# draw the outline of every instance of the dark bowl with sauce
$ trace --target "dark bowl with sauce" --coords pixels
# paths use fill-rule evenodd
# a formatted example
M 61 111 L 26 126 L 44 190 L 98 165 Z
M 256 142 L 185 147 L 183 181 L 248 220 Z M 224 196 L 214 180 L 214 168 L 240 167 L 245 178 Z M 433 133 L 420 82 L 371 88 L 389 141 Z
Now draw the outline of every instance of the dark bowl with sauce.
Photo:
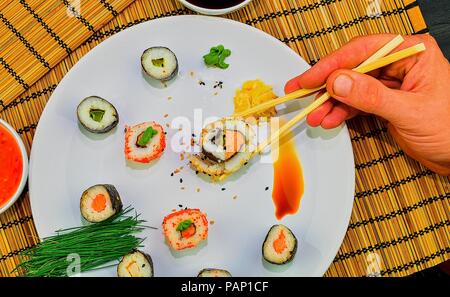
M 230 13 L 241 8 L 242 8 L 252 1 L 250 0 L 179 0 L 183 5 L 190 9 L 202 14 L 209 15 L 221 15 L 225 14 Z
M 20 196 L 25 186 L 28 176 L 28 157 L 26 149 L 18 133 L 8 123 L 1 119 L 0 120 L 0 214 L 6 211 L 9 207 L 13 205 Z

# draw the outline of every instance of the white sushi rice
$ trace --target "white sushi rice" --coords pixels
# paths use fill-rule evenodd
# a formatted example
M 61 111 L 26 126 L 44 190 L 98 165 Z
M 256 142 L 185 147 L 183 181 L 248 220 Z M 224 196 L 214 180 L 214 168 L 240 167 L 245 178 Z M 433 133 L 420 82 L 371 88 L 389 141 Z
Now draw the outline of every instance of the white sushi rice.
M 78 118 L 82 124 L 89 130 L 93 132 L 99 131 L 100 132 L 117 123 L 118 119 L 117 112 L 113 105 L 104 99 L 95 96 L 91 96 L 83 100 L 78 107 L 77 112 Z M 98 110 L 103 110 L 104 114 L 102 120 L 98 122 L 93 119 L 90 115 L 90 110 Z
M 176 57 L 174 53 L 170 49 L 163 47 L 153 47 L 146 50 L 143 54 L 141 60 L 142 66 L 147 74 L 156 79 L 161 81 L 170 80 L 175 74 L 178 68 L 178 62 Z M 163 59 L 163 66 L 154 65 L 154 61 L 161 60 L 159 59 Z
M 135 251 L 131 253 L 126 255 L 125 255 L 119 264 L 117 269 L 117 273 L 119 277 L 153 277 L 154 273 L 153 268 L 153 264 L 150 257 L 146 255 L 139 251 Z
M 283 225 L 274 225 L 269 231 L 264 242 L 263 247 L 263 257 L 269 262 L 276 264 L 283 264 L 288 262 L 294 258 L 297 246 L 297 240 L 293 234 L 290 229 Z M 273 243 L 278 239 L 280 232 L 284 232 L 285 237 L 286 247 L 282 253 L 277 253 L 274 248 Z

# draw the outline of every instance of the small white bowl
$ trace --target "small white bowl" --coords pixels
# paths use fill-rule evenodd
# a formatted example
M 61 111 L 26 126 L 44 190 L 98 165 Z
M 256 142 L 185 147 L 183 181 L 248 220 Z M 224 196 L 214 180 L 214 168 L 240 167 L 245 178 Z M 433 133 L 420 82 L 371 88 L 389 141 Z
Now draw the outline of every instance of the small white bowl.
M 185 0 L 179 0 L 183 5 L 192 10 L 205 15 L 222 15 L 227 14 L 242 8 L 249 4 L 252 0 L 246 0 L 234 6 L 228 7 L 230 8 L 218 9 L 210 9 L 198 6 L 191 3 Z
M 25 186 L 28 176 L 28 157 L 26 149 L 23 142 L 21 138 L 14 128 L 6 122 L 0 118 L 0 125 L 4 127 L 12 134 L 16 141 L 19 146 L 21 152 L 23 164 L 21 181 L 14 195 L 10 198 L 8 202 L 0 208 L 0 214 L 4 212 L 15 203 L 20 196 Z

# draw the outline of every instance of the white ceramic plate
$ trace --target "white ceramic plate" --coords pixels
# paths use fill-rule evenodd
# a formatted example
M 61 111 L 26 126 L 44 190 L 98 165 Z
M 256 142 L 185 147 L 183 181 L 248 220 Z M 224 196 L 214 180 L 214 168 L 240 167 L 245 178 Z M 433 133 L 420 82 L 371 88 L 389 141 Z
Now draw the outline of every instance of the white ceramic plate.
M 33 215 L 40 237 L 50 236 L 57 229 L 81 225 L 79 198 L 84 189 L 99 183 L 110 183 L 116 186 L 125 205 L 132 205 L 153 226 L 160 230 L 147 230 L 141 235 L 146 238 L 144 250 L 153 257 L 156 276 L 195 276 L 201 268 L 212 267 L 228 269 L 234 276 L 320 276 L 324 274 L 336 254 L 345 234 L 352 207 L 354 188 L 354 163 L 347 127 L 331 131 L 307 128 L 303 123 L 296 131 L 296 141 L 305 177 L 305 191 L 299 212 L 284 218 L 281 222 L 276 220 L 270 191 L 265 191 L 265 187 L 272 185 L 273 173 L 272 164 L 263 164 L 255 159 L 249 167 L 223 184 L 214 184 L 200 178 L 187 168 L 173 178 L 169 174 L 176 168 L 187 164 L 170 147 L 171 138 L 177 130 L 167 129 L 169 146 L 162 157 L 150 167 L 136 168 L 127 164 L 124 158 L 124 125 L 154 120 L 164 125 L 179 115 L 192 119 L 196 108 L 201 108 L 204 116 L 226 116 L 232 113 L 234 91 L 246 80 L 259 78 L 273 85 L 277 94 L 283 94 L 283 86 L 288 79 L 306 70 L 309 65 L 290 49 L 274 38 L 250 26 L 220 18 L 197 16 L 184 16 L 159 19 L 138 25 L 113 36 L 94 49 L 77 63 L 58 85 L 44 111 L 36 131 L 30 163 L 30 190 Z M 210 233 L 207 244 L 198 249 L 175 253 L 167 247 L 160 227 L 163 217 L 179 205 L 202 209 L 215 224 L 210 226 Z M 93 137 L 78 126 L 75 110 L 80 101 L 89 95 L 98 95 L 112 102 L 120 113 L 119 127 L 105 136 Z M 158 88 L 149 84 L 142 76 L 139 57 L 146 48 L 157 45 L 168 46 L 178 55 L 180 72 L 175 81 L 165 88 Z M 289 265 L 276 267 L 263 263 L 261 255 L 261 245 L 270 226 L 277 223 L 283 223 L 291 228 L 299 240 L 299 248 L 294 261 Z M 228 61 L 231 65 L 228 70 L 210 69 L 204 66 L 202 56 L 212 45 L 223 44 L 234 52 Z M 115 276 L 115 268 L 108 268 L 89 273 L 93 275 Z M 220 90 L 213 89 L 214 81 L 224 81 L 224 88 Z M 198 79 L 205 81 L 207 86 L 199 86 Z

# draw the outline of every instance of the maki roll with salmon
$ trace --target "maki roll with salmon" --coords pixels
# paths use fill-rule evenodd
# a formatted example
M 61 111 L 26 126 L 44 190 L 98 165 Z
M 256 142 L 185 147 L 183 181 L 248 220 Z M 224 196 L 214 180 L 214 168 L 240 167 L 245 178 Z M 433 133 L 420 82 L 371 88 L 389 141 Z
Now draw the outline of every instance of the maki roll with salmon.
M 163 231 L 169 245 L 176 250 L 183 250 L 183 249 L 196 247 L 197 245 L 208 237 L 208 221 L 205 214 L 204 214 L 198 209 L 187 209 L 172 213 L 165 217 L 163 221 Z
M 255 134 L 251 126 L 242 120 L 228 119 L 222 119 L 208 125 L 202 130 L 201 141 L 201 153 L 189 156 L 192 168 L 197 171 L 209 175 L 214 180 L 221 180 L 233 173 L 237 171 L 251 159 L 252 155 L 252 149 L 255 139 Z
M 90 132 L 99 134 L 108 132 L 117 126 L 119 121 L 119 117 L 118 113 L 116 109 L 111 103 L 104 99 L 97 96 L 90 96 L 81 101 L 77 108 L 77 117 L 79 122 L 84 128 Z
M 113 185 L 105 184 L 99 184 L 89 188 L 83 192 L 80 201 L 80 208 L 82 216 L 88 221 L 94 223 L 101 222 L 106 220 L 113 216 L 122 210 L 122 202 L 119 193 Z
M 266 237 L 262 247 L 262 251 L 263 257 L 267 262 L 278 265 L 285 264 L 293 260 L 297 250 L 297 240 L 295 236 L 290 229 L 283 225 L 273 225 L 269 231 Z
M 232 277 L 232 276 L 228 271 L 221 269 L 215 269 L 207 268 L 209 269 L 205 269 L 201 270 L 197 276 L 198 277 Z
M 140 163 L 149 163 L 162 155 L 166 146 L 165 135 L 163 127 L 159 124 L 155 122 L 146 122 L 133 126 L 126 126 L 125 131 L 125 156 L 127 160 Z
M 117 268 L 117 273 L 119 277 L 153 277 L 154 275 L 153 263 L 150 255 L 138 250 L 136 250 L 124 256 L 120 262 Z
M 154 79 L 158 80 L 162 82 L 168 81 L 172 79 L 177 75 L 178 71 L 178 61 L 176 56 L 169 48 L 157 46 L 146 49 L 143 53 L 141 57 L 141 64 L 144 71 L 147 75 Z

